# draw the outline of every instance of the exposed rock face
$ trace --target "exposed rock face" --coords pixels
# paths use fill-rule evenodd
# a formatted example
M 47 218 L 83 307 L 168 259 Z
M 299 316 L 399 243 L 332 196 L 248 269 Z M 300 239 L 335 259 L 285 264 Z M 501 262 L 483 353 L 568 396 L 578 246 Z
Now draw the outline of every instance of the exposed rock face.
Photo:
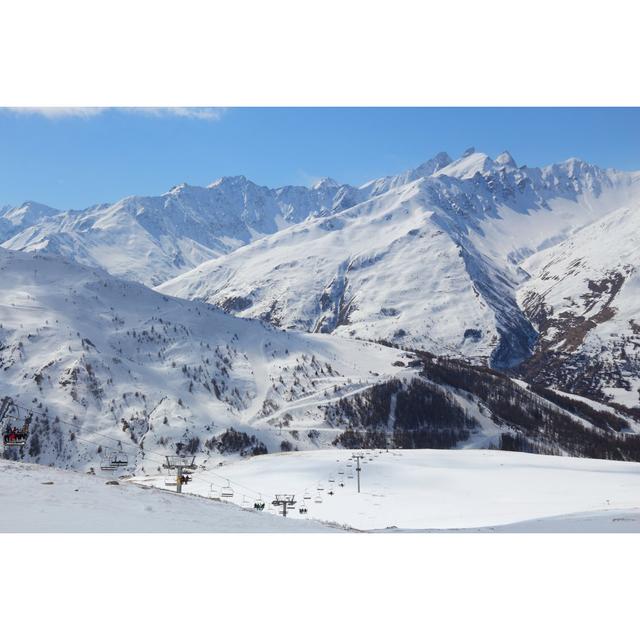
M 519 370 L 529 380 L 600 400 L 626 404 L 630 409 L 639 404 L 640 374 L 640 343 L 637 319 L 640 315 L 640 286 L 637 233 L 640 209 L 616 210 L 598 222 L 588 226 L 563 243 L 525 261 L 525 267 L 536 269 L 539 275 L 524 284 L 519 294 L 519 303 L 539 333 L 533 356 L 521 364 Z

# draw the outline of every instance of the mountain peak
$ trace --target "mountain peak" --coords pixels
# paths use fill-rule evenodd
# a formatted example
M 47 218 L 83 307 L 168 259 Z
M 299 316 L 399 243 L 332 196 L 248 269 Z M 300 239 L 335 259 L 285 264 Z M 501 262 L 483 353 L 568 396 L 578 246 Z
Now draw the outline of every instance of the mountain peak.
M 167 193 L 162 195 L 175 195 L 179 194 L 189 188 L 189 185 L 185 182 L 183 182 L 179 184 L 172 187 Z
M 338 188 L 339 184 L 333 179 L 328 177 L 323 177 L 313 183 L 312 189 L 317 190 L 325 188 Z
M 505 150 L 501 154 L 497 156 L 496 161 L 497 164 L 501 165 L 506 167 L 517 168 L 517 165 L 511 154 Z
M 414 177 L 427 177 L 442 169 L 452 163 L 452 160 L 448 153 L 444 152 L 439 152 L 432 158 L 422 164 L 413 171 Z
M 224 176 L 219 178 L 207 186 L 208 189 L 216 188 L 222 186 L 243 187 L 253 183 L 244 175 L 238 175 L 234 176 Z
M 18 225 L 31 224 L 42 218 L 52 216 L 60 213 L 60 211 L 46 205 L 33 201 L 27 201 L 16 207 L 9 207 L 2 210 L 3 217 L 14 225 Z
M 485 174 L 495 169 L 496 164 L 487 154 L 475 151 L 475 148 L 471 147 L 463 153 L 461 157 L 438 170 L 434 174 L 434 176 L 446 176 L 463 180 L 473 178 L 478 173 Z

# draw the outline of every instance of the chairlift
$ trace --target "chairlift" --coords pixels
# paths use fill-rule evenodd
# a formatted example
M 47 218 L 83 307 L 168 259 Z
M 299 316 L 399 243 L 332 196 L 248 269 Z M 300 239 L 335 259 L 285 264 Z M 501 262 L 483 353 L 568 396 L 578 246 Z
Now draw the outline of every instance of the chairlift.
M 32 414 L 30 413 L 23 419 L 19 408 L 10 397 L 4 397 L 0 405 L 0 429 L 2 432 L 2 443 L 5 448 L 23 447 L 28 439 L 30 423 L 32 419 Z
M 321 483 L 319 483 L 317 489 L 317 491 L 324 491 L 324 488 Z
M 230 484 L 230 481 L 227 481 L 227 485 L 224 486 L 221 491 L 221 498 L 233 498 L 234 496 L 234 491 Z
M 305 491 L 303 495 L 303 500 L 310 500 L 311 498 L 311 496 L 309 492 L 305 489 Z
M 307 514 L 308 512 L 308 511 L 307 507 L 303 506 L 302 505 L 299 509 L 299 513 L 302 514 Z
M 261 500 L 256 500 L 254 503 L 253 508 L 258 511 L 263 511 L 265 507 L 265 502 Z
M 101 459 L 100 468 L 104 471 L 112 471 L 122 467 L 128 466 L 128 454 L 118 451 L 114 451 L 110 452 L 107 450 Z
M 335 482 L 335 478 L 332 476 L 330 476 L 328 480 L 329 483 L 333 483 Z
M 341 481 L 339 484 L 340 487 L 344 487 L 345 486 L 344 482 Z
M 101 456 L 100 469 L 103 471 L 113 471 L 118 467 L 114 463 L 114 456 L 110 453 L 108 449 L 103 452 L 103 455 Z
M 116 467 L 125 467 L 129 465 L 128 456 L 126 453 L 116 451 L 112 454 L 111 459 L 111 463 Z
M 315 498 L 313 502 L 318 504 L 323 502 L 323 500 L 320 494 L 318 493 Z

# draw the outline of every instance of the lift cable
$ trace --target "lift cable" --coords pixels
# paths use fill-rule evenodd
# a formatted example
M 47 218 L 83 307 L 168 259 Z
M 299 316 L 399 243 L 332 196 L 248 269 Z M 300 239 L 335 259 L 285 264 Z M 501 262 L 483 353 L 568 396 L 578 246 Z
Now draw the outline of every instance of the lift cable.
M 163 463 L 167 460 L 165 455 L 149 452 L 132 442 L 127 442 L 111 436 L 96 431 L 92 431 L 73 423 L 63 419 L 57 416 L 57 420 L 73 428 L 74 430 L 93 435 L 99 438 L 105 438 L 118 443 L 122 446 L 133 448 L 137 454 L 142 452 L 144 458 L 153 458 Z M 199 475 L 203 476 L 207 474 L 213 475 L 239 487 L 257 496 L 261 496 L 262 493 L 214 472 L 215 471 L 205 469 Z M 39 411 L 14 403 L 16 407 L 28 412 L 50 418 L 49 414 Z M 102 446 L 98 443 L 80 437 L 74 433 L 74 437 L 78 440 L 86 444 L 94 446 Z

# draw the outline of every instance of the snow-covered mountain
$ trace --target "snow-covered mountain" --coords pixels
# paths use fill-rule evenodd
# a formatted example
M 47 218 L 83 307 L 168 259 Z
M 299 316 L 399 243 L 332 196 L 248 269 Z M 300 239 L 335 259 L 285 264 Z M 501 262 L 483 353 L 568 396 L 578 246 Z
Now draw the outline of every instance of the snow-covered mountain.
M 18 207 L 5 206 L 0 208 L 0 243 L 12 237 L 27 228 L 47 219 L 59 214 L 60 211 L 38 203 L 29 201 L 24 203 Z
M 640 198 L 640 174 L 600 169 L 575 159 L 540 169 L 519 167 L 507 151 L 494 159 L 470 149 L 455 162 L 443 153 L 413 172 L 365 184 L 360 190 L 370 196 L 348 209 L 320 218 L 310 218 L 206 263 L 160 286 L 158 290 L 178 296 L 206 300 L 242 316 L 262 318 L 282 327 L 384 340 L 401 346 L 480 359 L 499 367 L 514 366 L 531 355 L 537 335 L 527 311 L 518 303 L 518 291 L 534 273 L 524 266 L 524 260 L 573 236 L 579 229 Z
M 178 186 L 159 197 L 128 197 L 113 205 L 98 205 L 83 211 L 60 212 L 34 203 L 0 210 L 0 240 L 6 248 L 66 257 L 117 276 L 155 286 L 163 294 L 209 302 L 240 317 L 261 319 L 281 328 L 383 342 L 404 348 L 463 358 L 502 369 L 514 368 L 534 383 L 543 382 L 602 401 L 615 400 L 634 407 L 640 385 L 636 350 L 638 317 L 633 294 L 634 270 L 639 263 L 636 219 L 640 198 L 640 174 L 603 169 L 575 159 L 541 168 L 520 167 L 507 151 L 494 158 L 470 148 L 457 160 L 442 152 L 413 170 L 354 187 L 323 178 L 311 188 L 290 186 L 274 189 L 259 186 L 243 177 L 221 178 L 207 187 Z M 603 237 L 612 245 L 604 251 Z
M 84 265 L 103 268 L 112 274 L 151 285 L 158 284 L 211 258 L 216 257 L 308 217 L 336 211 L 352 205 L 358 196 L 357 189 L 326 179 L 319 182 L 312 188 L 298 187 L 267 188 L 259 186 L 242 176 L 221 178 L 205 188 L 183 184 L 158 197 L 128 197 L 113 204 L 96 205 L 85 210 L 60 212 L 32 202 L 0 213 L 0 243 L 6 248 L 60 255 L 74 259 Z
M 533 357 L 522 365 L 522 370 L 531 379 L 544 384 L 565 388 L 579 394 L 613 400 L 632 407 L 640 405 L 640 242 L 640 202 L 636 201 L 631 206 L 618 209 L 582 229 L 560 244 L 532 256 L 522 264 L 526 270 L 537 275 L 522 286 L 518 293 L 520 304 L 541 334 Z

